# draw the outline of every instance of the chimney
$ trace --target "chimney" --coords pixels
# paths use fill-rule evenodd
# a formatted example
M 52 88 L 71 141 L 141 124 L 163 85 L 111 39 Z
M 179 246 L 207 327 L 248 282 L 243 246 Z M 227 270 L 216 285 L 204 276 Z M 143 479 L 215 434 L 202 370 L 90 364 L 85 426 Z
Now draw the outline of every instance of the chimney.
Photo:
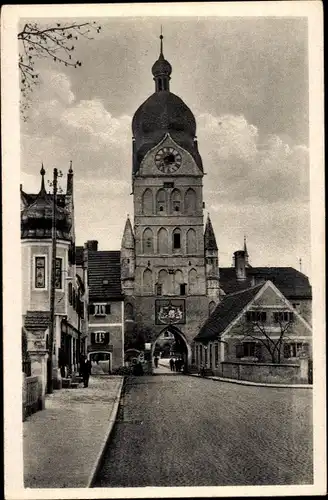
M 240 281 L 246 280 L 246 260 L 245 251 L 241 250 L 234 252 L 234 259 L 236 274 L 237 280 Z
M 98 249 L 98 241 L 96 240 L 88 240 L 86 244 L 86 248 L 90 251 L 97 251 Z

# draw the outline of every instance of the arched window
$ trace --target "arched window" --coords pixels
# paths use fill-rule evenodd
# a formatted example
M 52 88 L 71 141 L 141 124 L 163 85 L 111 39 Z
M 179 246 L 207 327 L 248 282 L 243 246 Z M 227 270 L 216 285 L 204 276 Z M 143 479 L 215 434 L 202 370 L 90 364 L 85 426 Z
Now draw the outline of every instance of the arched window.
M 175 228 L 173 231 L 172 236 L 172 246 L 173 252 L 180 252 L 181 250 L 181 231 L 179 228 Z
M 187 254 L 195 254 L 197 251 L 196 233 L 194 229 L 192 229 L 192 228 L 188 230 L 187 235 Z
M 134 311 L 133 309 L 133 305 L 130 303 L 126 303 L 125 306 L 125 319 L 128 320 L 133 320 Z
M 158 245 L 157 252 L 160 254 L 167 254 L 169 253 L 168 246 L 168 232 L 165 228 L 161 228 L 158 232 Z
M 191 269 L 189 272 L 188 276 L 189 294 L 196 294 L 197 292 L 197 272 L 195 269 Z
M 209 304 L 209 314 L 210 316 L 213 312 L 216 306 L 216 303 L 213 301 L 212 300 Z
M 162 269 L 163 270 L 160 270 L 158 275 L 157 290 L 157 295 L 166 295 L 168 292 L 168 274 L 166 270 Z
M 186 293 L 186 286 L 184 281 L 183 274 L 181 270 L 176 270 L 175 274 L 174 275 L 174 291 L 175 295 L 185 295 Z
M 167 203 L 166 192 L 164 189 L 160 189 L 157 191 L 156 200 L 156 210 L 157 214 L 166 213 L 167 211 Z
M 191 188 L 189 188 L 186 192 L 185 196 L 184 205 L 184 209 L 186 214 L 191 215 L 195 214 L 196 210 L 196 195 L 195 191 Z
M 146 293 L 153 293 L 153 286 L 152 273 L 150 269 L 145 269 L 144 273 L 143 274 L 143 292 Z
M 152 254 L 154 249 L 153 242 L 153 233 L 151 229 L 150 228 L 146 228 L 143 233 L 143 253 L 148 254 Z
M 178 189 L 174 189 L 171 194 L 171 197 L 170 210 L 172 214 L 179 214 L 181 211 L 181 194 L 179 190 Z
M 153 213 L 153 196 L 152 192 L 148 187 L 144 192 L 142 198 L 142 213 L 145 215 L 152 215 Z

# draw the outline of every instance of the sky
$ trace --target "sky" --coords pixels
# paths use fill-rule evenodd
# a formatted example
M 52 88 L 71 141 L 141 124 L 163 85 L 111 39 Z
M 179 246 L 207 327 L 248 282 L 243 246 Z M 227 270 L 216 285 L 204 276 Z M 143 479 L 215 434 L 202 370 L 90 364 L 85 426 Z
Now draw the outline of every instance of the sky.
M 21 181 L 25 192 L 38 192 L 40 185 L 40 168 L 43 161 L 47 179 L 51 178 L 54 166 L 66 175 L 71 159 L 73 163 L 75 188 L 76 241 L 80 246 L 89 239 L 97 239 L 101 250 L 120 249 L 122 234 L 127 214 L 133 219 L 131 188 L 132 150 L 131 123 L 134 111 L 155 91 L 151 68 L 159 54 L 159 36 L 162 23 L 164 38 L 164 54 L 173 67 L 169 89 L 182 98 L 195 115 L 199 149 L 205 170 L 204 185 L 205 216 L 210 213 L 218 244 L 220 267 L 231 266 L 233 252 L 241 248 L 246 234 L 250 263 L 254 266 L 290 266 L 300 269 L 299 259 L 302 258 L 302 271 L 309 276 L 311 263 L 310 244 L 309 167 L 307 18 L 239 17 L 178 18 L 174 17 L 114 18 L 97 18 L 102 28 L 100 34 L 95 33 L 93 40 L 80 39 L 76 44 L 75 57 L 83 62 L 80 68 L 69 68 L 47 59 L 38 62 L 41 82 L 30 95 L 26 122 L 21 121 Z M 48 19 L 39 23 L 49 25 L 59 21 Z

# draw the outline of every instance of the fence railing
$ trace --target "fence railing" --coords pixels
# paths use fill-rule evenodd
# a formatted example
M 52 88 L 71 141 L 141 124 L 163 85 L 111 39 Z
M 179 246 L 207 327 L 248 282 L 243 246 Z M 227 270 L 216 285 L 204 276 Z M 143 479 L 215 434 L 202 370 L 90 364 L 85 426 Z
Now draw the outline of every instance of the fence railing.
M 28 416 L 42 408 L 41 407 L 41 387 L 39 379 L 37 376 L 32 376 L 28 377 L 24 377 L 23 388 L 23 421 Z

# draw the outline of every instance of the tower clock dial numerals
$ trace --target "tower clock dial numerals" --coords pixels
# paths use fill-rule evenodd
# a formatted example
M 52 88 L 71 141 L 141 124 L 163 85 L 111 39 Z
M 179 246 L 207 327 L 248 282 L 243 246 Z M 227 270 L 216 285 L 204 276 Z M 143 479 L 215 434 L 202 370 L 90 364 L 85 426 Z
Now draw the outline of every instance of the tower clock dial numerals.
M 166 173 L 173 173 L 177 171 L 180 167 L 182 160 L 181 154 L 173 147 L 164 147 L 157 152 L 155 156 L 155 163 L 157 167 L 161 172 Z

